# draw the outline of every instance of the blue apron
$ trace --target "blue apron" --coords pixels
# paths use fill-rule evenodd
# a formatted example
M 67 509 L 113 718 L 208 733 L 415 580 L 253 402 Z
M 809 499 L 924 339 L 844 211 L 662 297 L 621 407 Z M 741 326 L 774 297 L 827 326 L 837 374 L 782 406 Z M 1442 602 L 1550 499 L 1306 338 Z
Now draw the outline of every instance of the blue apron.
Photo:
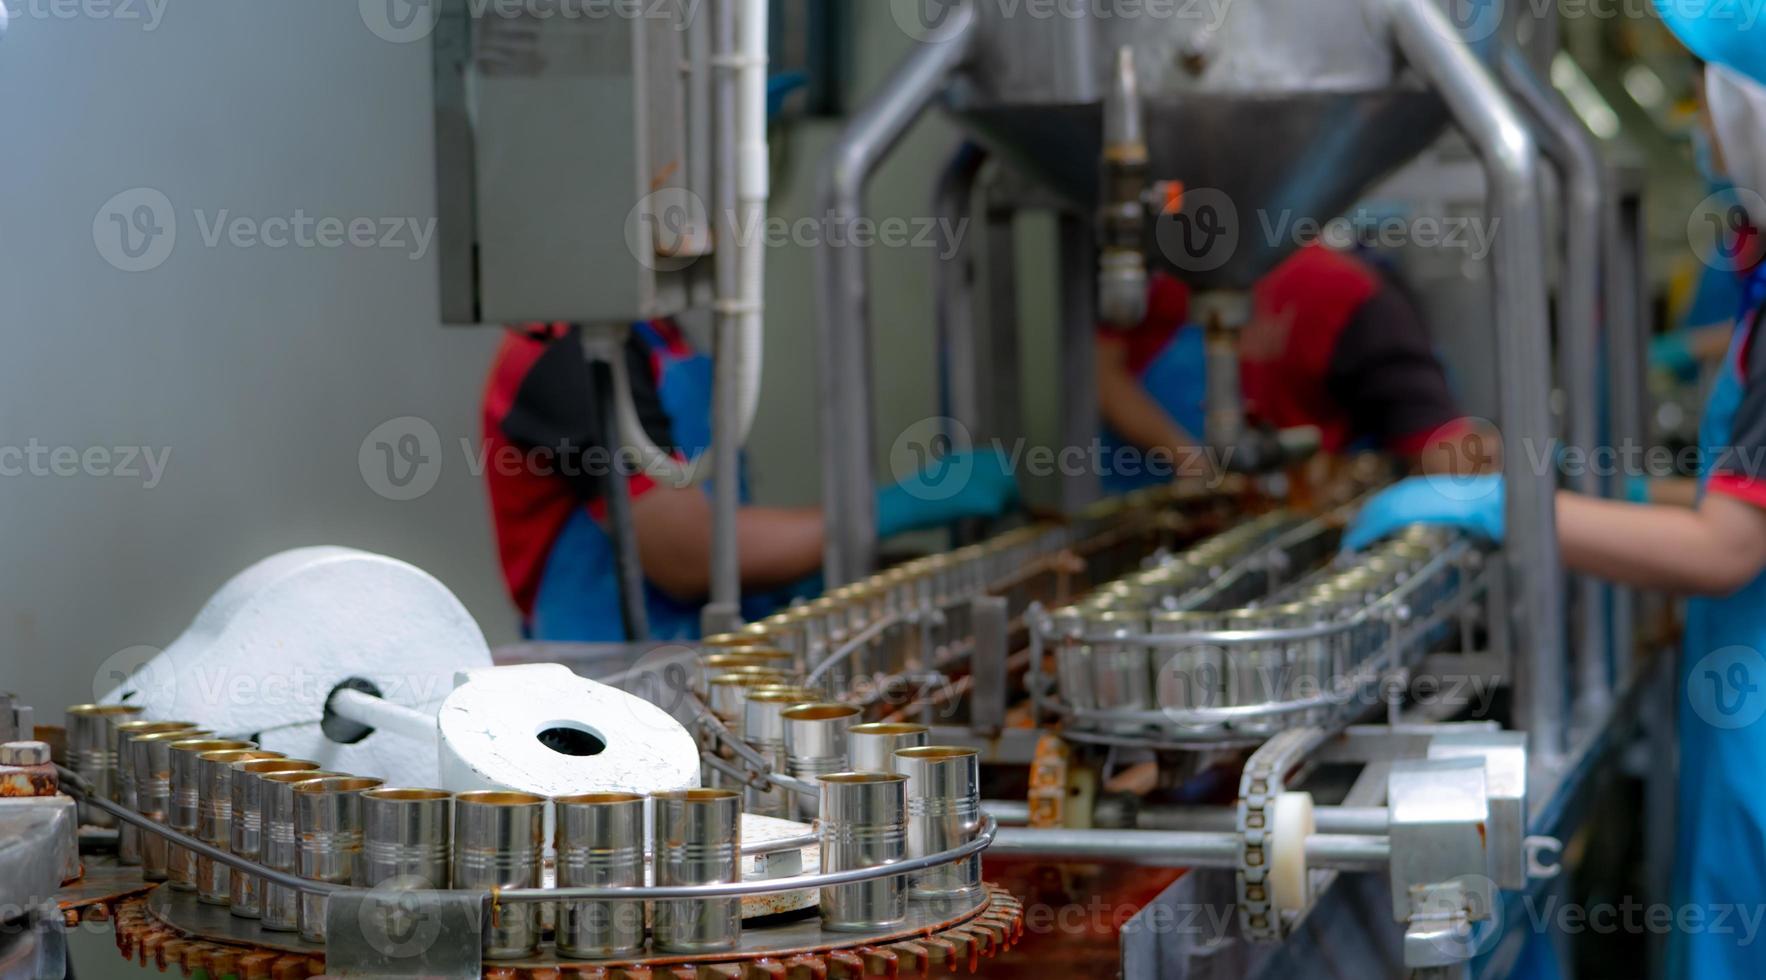
M 1140 374 L 1140 381 L 1147 394 L 1185 431 L 1199 438 L 1205 429 L 1206 363 L 1203 328 L 1195 324 L 1184 324 Z M 1145 487 L 1169 484 L 1172 478 L 1170 473 L 1149 473 L 1144 465 L 1118 467 L 1117 460 L 1145 460 L 1145 454 L 1137 447 L 1122 438 L 1106 425 L 1101 438 L 1103 449 L 1102 486 L 1108 496 L 1119 496 Z
M 527 629 L 530 639 L 555 642 L 620 642 L 625 640 L 614 541 L 584 507 L 577 507 L 554 543 L 547 560 Z M 669 419 L 675 443 L 689 459 L 706 450 L 711 443 L 713 375 L 713 360 L 698 352 L 680 353 L 651 324 L 635 323 L 633 333 L 648 347 L 659 367 L 658 394 Z M 684 603 L 645 581 L 645 597 L 652 640 L 696 640 L 700 634 L 700 602 Z M 745 619 L 762 618 L 781 604 L 780 596 L 745 597 L 743 608 Z M 744 504 L 749 500 L 745 474 L 740 488 Z
M 1766 577 L 1764 573 L 1733 596 L 1689 600 L 1680 675 L 1685 700 L 1678 715 L 1679 776 L 1674 908 L 1702 912 L 1698 929 L 1676 928 L 1669 941 L 1668 976 L 1688 980 L 1752 980 L 1766 976 L 1766 935 L 1748 935 L 1743 913 L 1755 918 L 1766 899 L 1766 783 L 1760 766 L 1766 755 L 1766 666 Z M 1709 480 L 1709 466 L 1723 446 L 1730 446 L 1734 421 L 1743 397 L 1741 354 L 1766 305 L 1766 267 L 1754 274 L 1726 363 L 1708 403 L 1701 425 L 1702 483 Z

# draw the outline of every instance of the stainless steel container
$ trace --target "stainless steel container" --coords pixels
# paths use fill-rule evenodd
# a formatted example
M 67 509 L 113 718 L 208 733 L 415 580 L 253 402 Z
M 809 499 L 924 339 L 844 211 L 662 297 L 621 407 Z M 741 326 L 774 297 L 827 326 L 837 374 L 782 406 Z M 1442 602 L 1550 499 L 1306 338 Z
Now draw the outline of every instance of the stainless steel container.
M 295 820 L 295 787 L 304 782 L 321 779 L 344 777 L 343 773 L 320 770 L 263 774 L 258 777 L 263 786 L 264 840 L 262 851 L 263 864 L 272 870 L 295 874 L 299 872 L 299 848 Z M 299 893 L 292 888 L 266 881 L 263 889 L 261 927 L 267 931 L 292 932 L 299 929 Z
M 980 825 L 979 752 L 972 748 L 945 746 L 921 746 L 896 752 L 896 771 L 906 778 L 908 853 L 913 858 L 950 850 L 972 840 Z M 981 858 L 977 855 L 918 873 L 911 886 L 914 896 L 935 899 L 971 899 L 979 896 L 981 887 Z
M 732 647 L 702 656 L 700 662 L 705 676 L 710 677 L 747 667 L 765 668 L 786 674 L 793 674 L 797 670 L 796 658 L 789 652 L 769 647 Z
M 172 829 L 191 836 L 200 836 L 201 818 L 201 778 L 198 768 L 198 756 L 206 752 L 256 748 L 250 741 L 227 739 L 191 739 L 173 742 L 171 746 L 171 798 L 167 822 Z M 166 849 L 167 881 L 173 889 L 194 891 L 197 886 L 196 855 L 186 848 L 168 843 Z
M 450 888 L 454 794 L 443 790 L 426 788 L 379 788 L 362 792 L 363 842 L 363 884 L 368 887 L 388 887 L 413 890 L 434 890 Z
M 1110 635 L 1121 639 L 1093 644 L 1091 656 L 1096 704 L 1098 711 L 1147 711 L 1154 708 L 1153 675 L 1148 649 L 1144 644 L 1130 641 L 1126 637 L 1149 632 L 1149 616 L 1145 610 L 1125 611 L 1099 611 L 1089 617 L 1089 628 L 1097 633 Z M 1110 731 L 1132 732 L 1144 728 L 1144 723 L 1127 721 L 1104 726 Z
M 231 800 L 229 850 L 235 855 L 262 863 L 264 843 L 264 784 L 260 777 L 273 773 L 312 773 L 320 770 L 317 762 L 281 758 L 237 761 L 233 763 L 230 781 Z M 224 868 L 228 878 L 228 905 L 233 916 L 254 919 L 262 917 L 263 883 L 262 877 L 232 868 Z
M 638 888 L 644 884 L 645 796 L 625 793 L 594 793 L 555 799 L 558 886 Z M 557 949 L 562 956 L 597 959 L 638 956 L 643 951 L 645 938 L 645 906 L 643 901 L 560 901 L 556 937 Z
M 741 796 L 732 790 L 697 789 L 653 794 L 656 883 L 661 886 L 710 884 L 741 880 L 740 838 Z M 735 950 L 741 935 L 741 898 L 719 898 L 702 900 L 660 900 L 655 903 L 654 936 L 657 952 L 697 955 Z
M 785 747 L 785 729 L 784 712 L 791 707 L 820 701 L 818 695 L 806 689 L 789 686 L 759 687 L 749 692 L 745 706 L 744 739 L 769 762 L 772 771 L 782 773 L 789 771 Z M 746 811 L 760 815 L 786 817 L 793 815 L 794 793 L 781 787 L 772 786 L 768 788 L 751 787 L 747 789 Z
M 749 692 L 757 688 L 787 684 L 791 678 L 781 672 L 760 668 L 750 668 L 739 672 L 727 673 L 711 678 L 708 682 L 708 706 L 716 717 L 738 737 L 742 737 L 745 719 L 745 707 Z
M 1152 647 L 1151 659 L 1154 675 L 1155 699 L 1160 710 L 1180 710 L 1218 708 L 1225 704 L 1226 681 L 1225 676 L 1226 648 L 1216 643 L 1194 642 L 1187 645 Z M 1157 611 L 1151 615 L 1150 630 L 1154 635 L 1179 635 L 1207 633 L 1225 629 L 1225 617 L 1219 613 L 1198 611 Z
M 817 776 L 849 770 L 848 732 L 862 714 L 857 707 L 838 703 L 823 702 L 790 707 L 783 713 L 788 775 L 811 781 Z M 799 818 L 806 819 L 812 817 L 813 801 L 798 799 Z
M 83 704 L 67 708 L 67 749 L 69 768 L 86 780 L 96 794 L 106 799 L 114 799 L 117 791 L 116 724 L 136 719 L 144 709 L 140 705 L 118 704 L 107 705 Z M 83 824 L 104 827 L 115 826 L 115 817 L 83 802 L 77 807 L 79 821 Z
M 134 735 L 195 731 L 194 723 L 179 721 L 156 721 L 135 719 L 118 722 L 113 727 L 115 738 L 112 746 L 117 768 L 113 801 L 132 811 L 138 812 L 137 786 L 134 768 L 134 755 L 130 742 Z M 138 827 L 128 822 L 118 821 L 118 863 L 127 866 L 136 866 L 142 864 L 141 847 L 141 833 Z
M 1266 704 L 1284 698 L 1291 680 L 1292 662 L 1287 644 L 1276 641 L 1258 641 L 1233 644 L 1227 647 L 1227 704 L 1238 707 Z M 1234 610 L 1227 615 L 1226 627 L 1233 632 L 1262 631 L 1281 627 L 1283 619 L 1268 609 Z M 1235 719 L 1231 726 L 1237 731 L 1249 734 L 1270 734 L 1283 728 L 1290 716 L 1258 714 Z
M 906 777 L 891 772 L 852 772 L 820 776 L 820 820 L 818 824 L 821 870 L 826 873 L 877 867 L 901 862 L 906 856 L 907 820 Z M 834 932 L 885 930 L 899 926 L 908 916 L 908 885 L 904 876 L 891 876 L 870 881 L 820 889 L 820 912 L 823 928 Z
M 856 725 L 848 732 L 850 767 L 854 772 L 895 773 L 894 753 L 900 749 L 926 745 L 929 739 L 930 728 L 922 724 L 885 722 Z
M 452 887 L 465 889 L 530 888 L 542 886 L 546 797 L 512 791 L 482 791 L 460 794 L 456 799 Z M 485 958 L 506 959 L 530 956 L 536 951 L 541 937 L 543 903 L 504 904 L 484 926 Z
M 238 762 L 284 758 L 282 753 L 253 749 L 209 751 L 198 755 L 196 763 L 199 783 L 198 838 L 224 852 L 230 848 L 232 831 L 232 765 Z M 230 870 L 227 865 L 197 854 L 195 864 L 199 899 L 202 903 L 225 906 L 230 902 Z
M 295 829 L 298 873 L 302 878 L 338 885 L 363 885 L 363 835 L 362 792 L 382 786 L 381 779 L 348 776 L 312 779 L 294 784 Z M 302 938 L 312 943 L 325 941 L 326 895 L 302 892 L 299 904 L 299 930 Z
M 178 741 L 183 741 L 211 734 L 199 729 L 129 735 L 128 739 L 132 770 L 136 781 L 136 813 L 169 827 L 171 803 L 171 745 Z M 141 866 L 144 879 L 151 882 L 162 882 L 168 879 L 168 854 L 166 838 L 143 831 L 139 836 Z
M 1290 666 L 1289 682 L 1283 693 L 1284 698 L 1295 700 L 1318 697 L 1330 689 L 1334 673 L 1334 650 L 1329 635 L 1315 638 L 1295 640 L 1288 643 L 1287 656 Z M 1322 628 L 1330 625 L 1330 609 L 1313 602 L 1301 601 L 1284 605 L 1272 611 L 1282 629 L 1296 630 Z M 1325 721 L 1332 712 L 1330 708 L 1320 707 L 1288 716 L 1290 724 L 1299 722 L 1318 723 Z

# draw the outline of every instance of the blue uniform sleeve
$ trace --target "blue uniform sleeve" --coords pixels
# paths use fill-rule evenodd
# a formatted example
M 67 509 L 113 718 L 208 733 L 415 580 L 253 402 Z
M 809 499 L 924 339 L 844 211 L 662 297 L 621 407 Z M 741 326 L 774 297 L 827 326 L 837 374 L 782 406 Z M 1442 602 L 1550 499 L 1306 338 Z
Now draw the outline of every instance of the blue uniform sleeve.
M 1713 448 L 1714 455 L 1708 491 L 1736 498 L 1766 509 L 1766 351 L 1757 334 L 1761 317 L 1756 315 L 1734 361 L 1725 365 L 1724 369 L 1738 372 L 1743 390 L 1727 445 Z

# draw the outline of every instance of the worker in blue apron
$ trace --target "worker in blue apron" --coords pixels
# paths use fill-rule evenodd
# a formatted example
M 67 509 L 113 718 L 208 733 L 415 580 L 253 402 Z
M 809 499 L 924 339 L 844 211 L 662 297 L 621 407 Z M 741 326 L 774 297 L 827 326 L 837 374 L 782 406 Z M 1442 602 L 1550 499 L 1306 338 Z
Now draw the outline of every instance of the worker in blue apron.
M 603 445 L 592 393 L 595 379 L 583 354 L 577 327 L 567 324 L 531 324 L 507 330 L 487 385 L 483 409 L 484 466 L 505 580 L 529 638 L 551 641 L 602 642 L 625 639 L 615 552 L 604 495 L 612 453 Z M 711 541 L 710 484 L 677 488 L 638 472 L 620 471 L 628 481 L 651 639 L 684 640 L 698 637 L 700 610 L 708 598 Z M 623 353 L 634 407 L 652 442 L 684 461 L 704 452 L 711 445 L 713 366 L 671 321 L 661 320 L 632 325 Z M 971 518 L 997 518 L 1017 502 L 1017 486 L 1002 452 L 926 447 L 924 465 L 876 493 L 878 539 Z M 749 507 L 745 478 L 737 528 L 746 618 L 761 618 L 796 595 L 816 592 L 824 540 L 820 509 Z M 813 457 L 805 457 L 804 475 L 814 475 Z
M 1722 372 L 1702 418 L 1699 499 L 1695 508 L 1643 505 L 1560 493 L 1556 508 L 1563 560 L 1574 570 L 1642 588 L 1687 594 L 1690 599 L 1680 675 L 1678 828 L 1673 900 L 1677 923 L 1669 943 L 1668 975 L 1676 980 L 1752 980 L 1766 976 L 1766 938 L 1749 930 L 1766 900 L 1766 661 L 1766 339 L 1766 265 L 1751 271 Z M 1662 0 L 1664 17 L 1694 52 L 1712 61 L 1711 94 L 1718 135 L 1731 174 L 1740 188 L 1766 190 L 1766 26 L 1731 18 L 1698 20 L 1680 12 L 1719 9 Z M 1359 549 L 1410 523 L 1455 526 L 1499 543 L 1505 534 L 1502 477 L 1463 478 L 1423 478 L 1402 483 L 1371 501 L 1345 538 L 1348 548 Z M 1766 214 L 1754 213 L 1755 225 L 1766 223 Z

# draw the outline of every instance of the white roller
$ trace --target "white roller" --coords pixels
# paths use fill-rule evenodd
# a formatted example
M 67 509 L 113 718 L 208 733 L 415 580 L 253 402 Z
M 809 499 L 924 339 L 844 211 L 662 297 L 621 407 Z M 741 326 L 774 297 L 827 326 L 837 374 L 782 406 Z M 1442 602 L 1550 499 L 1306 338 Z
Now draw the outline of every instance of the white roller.
M 559 664 L 534 664 L 472 671 L 440 707 L 439 718 L 442 785 L 449 790 L 506 789 L 551 796 L 609 791 L 645 793 L 698 787 L 700 767 L 697 744 L 683 726 L 659 707 L 623 691 L 578 676 Z M 573 755 L 558 751 L 540 738 L 554 728 L 591 737 L 579 742 L 578 751 L 597 742 L 604 747 L 592 754 Z
M 204 606 L 188 629 L 159 655 L 142 666 L 104 700 L 144 704 L 148 718 L 191 720 L 226 735 L 257 735 L 263 746 L 334 769 L 409 785 L 434 785 L 438 777 L 435 749 L 388 731 L 377 731 L 354 745 L 334 742 L 319 730 L 328 696 L 342 682 L 356 677 L 373 683 L 387 701 L 433 713 L 452 690 L 456 672 L 490 667 L 490 650 L 477 624 L 453 594 L 430 574 L 395 559 L 337 546 L 297 549 L 267 558 L 230 579 Z
M 1309 793 L 1287 792 L 1276 797 L 1272 811 L 1268 850 L 1270 864 L 1268 878 L 1271 901 L 1278 913 L 1301 913 L 1311 903 L 1308 869 L 1306 863 L 1306 839 L 1316 831 L 1313 800 Z

